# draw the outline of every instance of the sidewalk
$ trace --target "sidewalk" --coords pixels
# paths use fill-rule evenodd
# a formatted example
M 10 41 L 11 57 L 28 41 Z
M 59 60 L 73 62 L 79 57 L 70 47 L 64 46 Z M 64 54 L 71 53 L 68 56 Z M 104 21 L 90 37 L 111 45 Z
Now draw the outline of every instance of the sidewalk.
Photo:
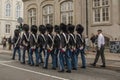
M 107 66 L 113 68 L 119 68 L 120 71 L 120 53 L 111 53 L 107 51 L 105 51 L 105 55 L 106 63 Z M 92 51 L 86 54 L 86 56 L 87 59 L 94 59 L 91 61 L 94 61 L 96 53 L 97 52 L 92 52 Z M 87 62 L 89 64 L 93 62 Z M 101 62 L 101 57 L 99 58 L 100 60 Z M 100 63 L 102 62 L 98 63 L 98 64 L 102 64 Z

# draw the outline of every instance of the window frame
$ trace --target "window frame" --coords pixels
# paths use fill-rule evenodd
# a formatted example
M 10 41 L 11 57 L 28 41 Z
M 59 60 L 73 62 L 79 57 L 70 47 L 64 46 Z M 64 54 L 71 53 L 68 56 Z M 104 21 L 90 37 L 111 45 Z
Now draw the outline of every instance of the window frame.
M 99 6 L 95 6 L 94 2 L 95 0 L 92 0 L 93 5 L 92 4 L 93 20 L 92 21 L 93 21 L 93 24 L 99 24 L 99 23 L 110 23 L 111 20 L 111 9 L 110 9 L 111 8 L 111 0 L 108 0 L 108 5 L 103 5 L 103 2 L 102 2 L 103 0 L 99 0 L 100 1 L 100 5 Z M 97 22 L 97 21 L 95 21 L 95 9 L 100 9 L 100 21 Z M 108 8 L 108 12 L 105 11 L 104 15 L 105 14 L 105 16 L 103 16 L 103 9 L 105 9 Z M 106 17 L 108 17 L 106 18 Z M 108 18 L 108 19 L 107 19 Z
M 11 4 L 9 3 L 7 3 L 5 7 L 6 7 L 5 10 L 6 8 L 6 13 L 4 14 L 8 17 L 11 16 Z
M 54 23 L 54 9 L 53 5 L 49 4 L 47 5 L 46 5 L 42 7 L 43 13 L 42 12 L 43 20 L 43 24 L 46 25 L 44 24 L 49 24 L 53 25 Z
M 5 33 L 8 34 L 11 32 L 11 25 L 10 24 L 6 24 L 5 27 Z
M 36 15 L 37 17 L 36 13 L 37 15 L 36 8 L 32 8 L 28 10 L 28 23 L 31 27 L 31 25 L 36 25 L 37 24 L 36 20 L 37 21 Z
M 22 17 L 21 16 L 21 7 L 19 3 L 16 5 L 16 18 Z
M 73 17 L 74 11 L 73 13 L 74 9 L 74 6 L 73 1 L 65 1 L 61 3 L 60 6 L 60 15 L 61 19 L 60 17 L 61 21 L 60 19 L 61 23 L 69 24 L 73 24 L 73 19 L 74 15 Z M 65 17 L 62 17 L 63 16 Z

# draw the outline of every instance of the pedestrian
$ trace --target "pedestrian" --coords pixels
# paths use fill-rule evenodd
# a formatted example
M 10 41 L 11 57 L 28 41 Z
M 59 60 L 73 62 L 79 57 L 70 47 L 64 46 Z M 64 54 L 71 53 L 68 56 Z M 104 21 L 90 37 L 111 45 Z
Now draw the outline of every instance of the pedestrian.
M 4 50 L 6 47 L 7 37 L 6 39 L 5 35 L 2 40 L 3 48 Z
M 22 47 L 21 50 L 22 50 L 22 61 L 21 62 L 22 64 L 25 64 L 25 55 L 27 50 L 27 55 L 28 55 L 28 62 L 29 62 L 29 48 L 30 48 L 30 43 L 29 43 L 29 40 L 30 40 L 29 25 L 25 24 L 23 25 L 23 34 L 22 34 L 22 38 L 21 38 L 21 46 Z M 29 63 L 28 64 L 29 64 Z
M 85 52 L 84 48 L 85 50 L 85 44 L 84 40 L 82 36 L 82 34 L 84 30 L 83 26 L 80 24 L 79 23 L 76 27 L 77 34 L 76 37 L 76 43 L 77 41 L 76 45 L 77 51 L 76 49 L 77 57 L 77 64 L 78 62 L 78 57 L 79 53 L 80 53 L 82 61 L 82 65 L 81 68 L 86 68 L 86 63 Z
M 92 32 L 92 35 L 90 39 L 92 43 L 92 46 L 94 52 L 95 47 L 96 35 L 95 36 Z
M 10 50 L 11 50 L 12 42 L 11 35 L 8 39 L 9 49 Z
M 99 30 L 97 31 L 98 33 L 97 46 L 97 52 L 94 62 L 90 65 L 95 66 L 96 66 L 97 61 L 98 63 L 99 56 L 101 56 L 102 61 L 103 65 L 102 63 L 101 67 L 106 67 L 105 60 L 104 51 L 105 39 L 103 33 L 102 35 L 102 30 Z
M 31 66 L 35 66 L 33 65 L 38 66 L 39 66 L 39 61 L 38 48 L 38 39 L 37 30 L 37 26 L 36 25 L 32 25 L 31 28 L 30 41 L 29 39 L 30 43 L 29 56 L 30 60 L 29 61 L 29 65 Z M 37 63 L 34 63 L 33 56 L 33 52 L 35 55 L 35 62 Z
M 85 38 L 85 51 L 88 52 L 89 50 L 89 39 L 87 35 Z
M 17 29 L 16 28 L 14 32 L 13 43 L 13 54 L 12 59 L 15 60 L 16 51 L 18 54 L 18 59 L 20 62 L 21 58 L 20 45 L 20 39 L 21 39 L 20 35 L 20 31 Z

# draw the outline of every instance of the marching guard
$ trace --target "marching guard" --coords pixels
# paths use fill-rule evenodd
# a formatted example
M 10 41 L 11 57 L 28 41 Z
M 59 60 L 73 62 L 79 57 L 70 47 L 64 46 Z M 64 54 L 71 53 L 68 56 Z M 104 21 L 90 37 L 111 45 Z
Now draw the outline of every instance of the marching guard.
M 45 52 L 47 51 L 46 48 L 46 43 L 47 45 L 46 40 L 46 34 L 45 36 L 46 31 L 46 27 L 44 25 L 40 25 L 39 28 L 40 35 L 38 37 L 39 51 L 38 50 L 39 54 L 39 63 L 43 63 L 43 59 L 42 55 L 43 57 L 42 52 L 43 52 L 45 56 Z
M 29 62 L 31 66 L 34 66 L 33 55 L 33 51 L 35 53 L 36 63 L 35 67 L 36 66 L 39 66 L 39 63 L 38 58 L 39 60 L 38 51 L 38 39 L 37 30 L 37 26 L 36 25 L 32 25 L 31 28 L 30 42 L 30 48 L 29 52 L 30 56 L 29 54 L 30 58 Z
M 24 64 L 25 64 L 25 54 L 27 50 L 28 56 L 28 62 L 29 62 L 29 50 L 30 46 L 29 41 L 30 36 L 29 29 L 29 25 L 25 24 L 24 23 L 23 28 L 24 31 L 21 39 L 22 53 L 22 59 L 21 63 Z M 29 63 L 28 63 L 28 64 L 29 64 Z
M 69 37 L 70 35 L 69 44 L 69 48 L 70 52 L 69 52 L 71 56 L 71 60 L 72 68 L 73 70 L 77 70 L 77 56 L 75 50 L 76 52 L 76 37 L 74 33 L 74 30 L 75 26 L 71 24 L 68 25 Z
M 13 54 L 12 59 L 15 60 L 16 50 L 18 53 L 18 60 L 20 61 L 21 60 L 21 56 L 20 45 L 20 39 L 21 39 L 20 35 L 20 31 L 17 29 L 16 28 L 14 32 L 13 43 Z
M 71 58 L 69 54 L 68 48 L 69 36 L 67 30 L 67 25 L 66 25 L 62 23 L 61 22 L 60 27 L 62 32 L 61 35 L 61 41 L 60 46 L 61 50 L 60 48 L 60 54 L 58 54 L 58 58 L 59 62 L 58 60 L 60 69 L 58 72 L 64 72 L 65 66 L 65 62 L 67 65 L 67 71 L 65 72 L 71 73 Z
M 60 52 L 60 43 L 61 39 L 60 34 L 61 29 L 60 31 L 60 26 L 56 25 L 55 25 L 54 29 L 55 33 L 56 34 L 54 38 L 54 41 L 53 52 L 54 50 L 53 55 L 53 65 L 52 69 L 55 70 L 56 70 L 56 69 L 58 65 L 58 55 Z
M 49 24 L 46 25 L 47 31 L 47 53 L 45 50 L 45 55 L 43 68 L 46 69 L 48 68 L 48 62 L 49 56 L 51 53 L 52 61 L 52 65 L 53 63 L 53 50 L 54 38 L 52 33 L 53 31 L 53 26 Z
M 78 63 L 78 58 L 79 52 L 81 54 L 82 64 L 81 68 L 86 68 L 86 61 L 84 49 L 85 49 L 84 38 L 83 40 L 82 34 L 84 30 L 83 26 L 79 24 L 76 26 L 77 35 L 76 36 L 76 42 L 77 42 L 76 46 L 77 50 L 76 49 L 77 57 L 77 65 Z

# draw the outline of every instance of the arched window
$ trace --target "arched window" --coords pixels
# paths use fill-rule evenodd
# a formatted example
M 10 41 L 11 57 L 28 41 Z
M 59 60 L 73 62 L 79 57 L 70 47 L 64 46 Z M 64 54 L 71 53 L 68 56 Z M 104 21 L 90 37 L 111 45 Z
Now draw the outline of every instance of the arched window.
M 32 25 L 36 25 L 36 10 L 37 9 L 33 8 L 29 10 L 28 11 L 28 20 L 30 27 Z
M 44 7 L 43 8 L 43 24 L 53 24 L 53 6 L 52 5 L 48 5 Z
M 21 9 L 19 2 L 16 7 L 16 17 L 19 18 L 20 17 Z
M 11 11 L 11 7 L 10 3 L 7 3 L 6 6 L 6 16 L 10 16 L 11 14 L 10 15 Z
M 73 21 L 73 2 L 71 1 L 66 1 L 68 2 L 63 2 L 61 5 L 61 23 L 69 24 L 70 22 L 72 25 Z

